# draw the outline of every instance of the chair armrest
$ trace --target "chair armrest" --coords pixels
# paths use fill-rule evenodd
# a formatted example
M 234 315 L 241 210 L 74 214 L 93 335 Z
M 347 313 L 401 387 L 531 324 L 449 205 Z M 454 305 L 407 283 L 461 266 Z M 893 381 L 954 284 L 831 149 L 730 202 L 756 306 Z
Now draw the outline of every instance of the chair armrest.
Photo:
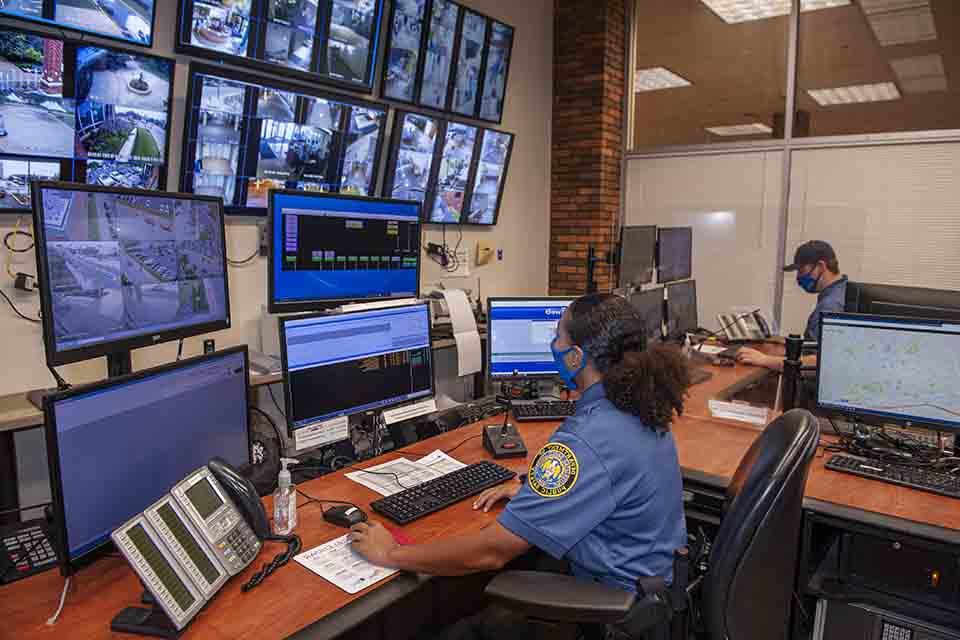
M 561 622 L 572 622 L 588 624 L 611 624 L 623 620 L 631 610 L 637 600 L 636 594 L 605 585 L 577 579 L 573 577 L 554 573 L 527 571 L 510 571 L 499 574 L 486 586 L 485 595 L 494 602 L 532 618 Z

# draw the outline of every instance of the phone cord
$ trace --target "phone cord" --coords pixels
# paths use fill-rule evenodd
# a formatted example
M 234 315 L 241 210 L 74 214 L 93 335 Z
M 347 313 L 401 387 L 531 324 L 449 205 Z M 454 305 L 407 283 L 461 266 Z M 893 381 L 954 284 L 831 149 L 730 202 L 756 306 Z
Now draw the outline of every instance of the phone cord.
M 242 585 L 241 591 L 246 592 L 258 586 L 270 575 L 275 571 L 289 562 L 295 555 L 299 553 L 302 547 L 302 542 L 298 535 L 294 534 L 287 536 L 268 536 L 264 541 L 269 541 L 286 542 L 288 546 L 285 551 L 279 554 L 268 564 L 264 564 L 258 572 L 252 576 L 248 582 Z

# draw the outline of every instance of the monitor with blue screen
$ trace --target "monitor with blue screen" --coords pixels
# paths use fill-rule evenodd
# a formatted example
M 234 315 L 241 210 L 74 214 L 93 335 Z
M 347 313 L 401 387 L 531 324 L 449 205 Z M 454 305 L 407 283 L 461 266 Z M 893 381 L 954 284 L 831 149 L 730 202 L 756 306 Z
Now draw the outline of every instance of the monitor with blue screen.
M 239 347 L 148 370 L 129 376 L 48 396 L 45 403 L 45 423 L 56 525 L 61 534 L 61 556 L 65 573 L 71 572 L 84 557 L 106 544 L 113 530 L 163 496 L 187 474 L 217 456 L 238 467 L 250 461 L 247 347 Z
M 421 227 L 419 203 L 399 200 L 364 198 L 339 194 L 310 193 L 295 191 L 271 191 L 269 197 L 271 236 L 269 267 L 268 306 L 271 313 L 318 310 L 357 300 L 385 300 L 417 297 L 419 293 Z
M 564 311 L 575 298 L 489 298 L 488 303 L 488 365 L 489 377 L 494 380 L 550 378 L 558 375 L 558 370 L 552 355 L 551 343 L 556 335 L 557 326 Z
M 280 320 L 281 350 L 285 383 L 286 413 L 290 432 L 343 416 L 369 411 L 378 411 L 396 405 L 432 397 L 434 392 L 429 309 L 425 302 L 409 305 L 337 314 L 287 317 Z

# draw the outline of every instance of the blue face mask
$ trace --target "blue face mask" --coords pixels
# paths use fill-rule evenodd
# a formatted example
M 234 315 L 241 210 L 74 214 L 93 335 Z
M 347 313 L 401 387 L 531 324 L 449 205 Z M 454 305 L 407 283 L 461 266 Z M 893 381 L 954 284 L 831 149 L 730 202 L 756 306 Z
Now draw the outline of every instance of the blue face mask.
M 556 346 L 556 342 L 558 338 L 555 337 L 551 343 L 551 351 L 555 362 L 558 368 L 559 375 L 569 390 L 576 390 L 578 386 L 575 379 L 584 369 L 586 365 L 585 357 L 581 362 L 579 366 L 576 370 L 569 369 L 564 358 L 576 348 L 574 346 L 561 351 Z
M 798 273 L 796 279 L 797 283 L 805 292 L 813 294 L 813 293 L 817 293 L 817 287 L 819 279 L 812 276 L 812 271 L 806 274 L 802 274 Z

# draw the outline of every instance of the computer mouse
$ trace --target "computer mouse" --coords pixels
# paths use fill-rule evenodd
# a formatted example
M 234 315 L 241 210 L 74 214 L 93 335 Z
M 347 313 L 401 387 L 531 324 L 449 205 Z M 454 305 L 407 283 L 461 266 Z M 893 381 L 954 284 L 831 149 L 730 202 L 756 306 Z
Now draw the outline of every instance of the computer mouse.
M 333 507 L 326 509 L 323 514 L 324 519 L 334 525 L 346 528 L 349 528 L 356 524 L 367 521 L 367 517 L 366 513 L 357 507 L 352 505 L 338 505 Z

